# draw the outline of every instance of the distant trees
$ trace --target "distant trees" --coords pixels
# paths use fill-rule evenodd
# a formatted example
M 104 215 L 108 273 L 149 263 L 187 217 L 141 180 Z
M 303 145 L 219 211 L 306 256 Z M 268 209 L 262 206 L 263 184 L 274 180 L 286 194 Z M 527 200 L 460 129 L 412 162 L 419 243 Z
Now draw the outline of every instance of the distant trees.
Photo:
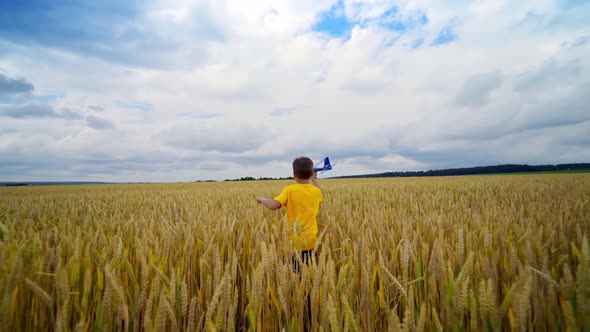
M 265 177 L 253 178 L 255 177 L 242 177 L 238 179 L 227 179 L 223 181 L 249 181 L 268 180 L 291 180 L 294 178 L 292 177 L 283 177 L 279 178 Z

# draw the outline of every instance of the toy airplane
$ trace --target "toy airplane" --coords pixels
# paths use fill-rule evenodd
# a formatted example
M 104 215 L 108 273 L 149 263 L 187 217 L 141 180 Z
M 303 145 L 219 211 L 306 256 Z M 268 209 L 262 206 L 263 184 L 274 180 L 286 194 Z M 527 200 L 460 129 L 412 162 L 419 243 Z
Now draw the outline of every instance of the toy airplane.
M 323 161 L 323 166 L 319 167 L 318 165 L 322 164 L 321 163 L 321 162 L 317 164 L 316 165 L 313 169 L 314 172 L 318 172 L 323 173 L 327 171 L 332 170 L 333 165 L 331 165 L 328 157 L 325 157 Z

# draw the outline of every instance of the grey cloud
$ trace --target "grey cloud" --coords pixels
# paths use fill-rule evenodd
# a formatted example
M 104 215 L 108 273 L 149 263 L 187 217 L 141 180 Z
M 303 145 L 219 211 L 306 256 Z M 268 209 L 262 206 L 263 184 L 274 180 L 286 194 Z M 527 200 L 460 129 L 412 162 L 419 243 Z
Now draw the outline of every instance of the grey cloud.
M 536 104 L 532 107 L 521 111 L 515 115 L 511 122 L 510 126 L 517 129 L 522 130 L 553 127 L 575 124 L 590 120 L 590 82 L 589 82 L 572 90 L 571 93 L 561 98 L 557 98 L 549 101 Z
M 44 104 L 28 104 L 14 105 L 0 105 L 0 115 L 8 117 L 17 118 L 32 118 L 55 117 L 59 117 L 59 115 L 51 106 Z
M 456 145 L 452 148 L 435 151 L 421 151 L 411 152 L 405 155 L 405 157 L 415 160 L 425 165 L 424 170 L 431 169 L 440 169 L 478 166 L 495 165 L 505 163 L 520 162 L 516 160 L 503 160 L 499 158 L 502 155 L 494 153 L 497 151 L 497 146 L 485 143 L 473 144 L 469 146 L 462 146 Z M 488 150 L 492 150 L 491 154 Z
M 357 157 L 380 158 L 392 153 L 393 149 L 389 143 L 390 138 L 398 134 L 392 134 L 388 129 L 375 129 L 367 133 L 349 134 L 345 135 L 337 134 L 333 136 L 326 136 L 324 132 L 317 132 L 304 135 L 295 140 L 285 140 L 282 151 L 271 156 L 269 158 L 290 160 L 298 155 L 307 155 L 313 159 L 322 158 L 326 156 L 336 159 L 344 159 Z M 326 131 L 330 132 L 332 130 L 326 127 Z
M 500 86 L 502 81 L 500 74 L 497 72 L 491 72 L 472 76 L 465 81 L 455 99 L 455 103 L 462 106 L 473 107 L 481 106 L 487 103 L 491 92 Z
M 214 162 L 204 160 L 209 153 L 204 153 L 202 158 L 183 158 L 176 156 L 167 156 L 148 161 L 141 159 L 130 158 L 120 159 L 83 159 L 61 158 L 57 160 L 49 156 L 32 159 L 26 156 L 19 157 L 18 161 L 5 165 L 0 165 L 0 173 L 7 179 L 15 179 L 24 177 L 28 180 L 40 175 L 46 177 L 50 174 L 62 174 L 61 180 L 64 180 L 63 175 L 67 174 L 68 179 L 87 179 L 95 175 L 121 176 L 127 173 L 132 174 L 138 171 L 145 174 L 156 172 L 166 169 L 183 170 L 194 170 L 194 179 L 199 178 L 200 172 L 227 171 L 228 167 L 239 164 L 246 165 L 253 167 L 266 165 L 270 162 L 280 162 L 285 164 L 284 170 L 276 175 L 281 176 L 291 176 L 290 162 L 295 155 L 280 157 L 268 158 L 261 160 L 246 158 L 242 160 L 235 160 L 219 158 Z M 253 174 L 252 170 L 245 173 L 238 173 L 237 176 L 259 175 Z M 371 167 L 371 161 L 369 157 L 363 165 Z M 333 157 L 333 161 L 340 161 L 340 157 Z M 223 176 L 231 178 L 235 176 Z M 340 163 L 341 167 L 346 164 Z M 345 168 L 340 170 L 346 172 Z
M 568 146 L 583 146 L 590 147 L 590 135 L 587 134 L 590 132 L 590 121 L 586 121 L 578 124 L 570 125 L 562 127 L 563 129 L 558 136 L 555 137 L 554 141 L 560 144 Z
M 339 164 L 338 169 L 339 174 L 350 174 L 346 169 L 345 158 L 355 158 L 352 163 L 363 166 L 368 169 L 385 167 L 378 163 L 378 159 L 391 151 L 368 153 L 361 148 L 356 149 L 352 143 L 342 144 L 339 148 L 335 143 L 325 147 L 325 152 L 318 148 L 308 151 L 307 148 L 274 151 L 269 154 L 263 154 L 256 151 L 222 152 L 214 151 L 179 151 L 153 149 L 122 154 L 120 158 L 108 152 L 98 153 L 90 149 L 80 153 L 61 156 L 57 158 L 50 152 L 31 155 L 26 147 L 20 147 L 21 153 L 12 153 L 0 163 L 0 173 L 6 179 L 22 179 L 30 180 L 35 177 L 64 180 L 87 179 L 97 176 L 101 176 L 122 181 L 132 181 L 133 174 L 142 173 L 145 180 L 154 180 L 154 176 L 161 176 L 162 170 L 188 170 L 187 174 L 195 174 L 181 179 L 191 179 L 206 178 L 199 175 L 217 171 L 225 172 L 237 165 L 248 165 L 250 170 L 223 176 L 225 178 L 254 175 L 259 176 L 255 169 L 260 165 L 262 169 L 271 162 L 280 162 L 286 165 L 284 171 L 273 175 L 280 176 L 290 176 L 289 164 L 292 158 L 300 154 L 307 154 L 316 159 L 328 154 L 334 163 Z M 537 129 L 489 141 L 449 140 L 438 148 L 423 147 L 418 143 L 403 149 L 397 154 L 401 157 L 418 162 L 421 166 L 396 166 L 389 170 L 410 170 L 447 168 L 517 162 L 537 163 L 550 162 L 573 162 L 585 160 L 572 160 L 570 156 L 575 152 L 572 142 L 553 144 L 549 150 L 551 154 L 542 154 L 547 148 L 534 141 L 535 136 L 543 136 L 544 129 Z M 549 137 L 559 137 L 553 134 L 558 128 L 551 128 Z M 583 133 L 587 125 L 571 132 Z M 166 178 L 168 181 L 180 179 L 173 176 Z M 576 140 L 572 134 L 570 139 Z
M 458 123 L 458 117 L 449 118 L 444 120 L 450 129 L 452 126 L 455 130 L 446 131 L 439 136 L 444 139 L 459 140 L 468 140 L 472 142 L 494 140 L 498 138 L 532 130 L 572 125 L 590 121 L 590 81 L 575 88 L 571 89 L 569 93 L 562 96 L 548 97 L 539 101 L 535 100 L 531 93 L 523 93 L 521 97 L 513 102 L 486 108 L 485 112 L 489 114 L 493 113 L 494 117 L 473 118 L 469 117 Z M 527 100 L 526 104 L 520 100 Z
M 223 170 L 227 169 L 228 165 L 227 163 L 219 162 L 212 162 L 206 161 L 198 164 L 198 168 L 201 170 L 208 171 L 214 171 Z
M 155 148 L 148 153 L 139 149 L 134 149 L 118 156 L 112 151 L 97 151 L 90 148 L 81 151 L 68 153 L 68 152 L 61 153 L 51 148 L 54 142 L 60 139 L 45 136 L 31 143 L 16 142 L 0 153 L 0 179 L 9 180 L 23 180 L 30 181 L 40 176 L 42 180 L 66 180 L 87 179 L 97 174 L 115 176 L 140 171 L 146 173 L 167 169 L 183 169 L 193 167 L 195 163 L 178 157 L 175 153 Z M 28 135 L 21 133 L 23 137 Z
M 590 36 L 582 36 L 575 40 L 573 44 L 570 46 L 573 48 L 582 46 L 587 44 L 590 38 L 588 37 Z
M 221 126 L 204 127 L 196 125 L 195 127 L 185 126 L 179 126 L 166 131 L 161 134 L 161 138 L 165 144 L 174 147 L 191 150 L 230 152 L 241 152 L 255 149 L 261 145 L 264 141 L 270 137 L 267 129 L 258 127 L 234 124 Z
M 113 123 L 111 121 L 92 115 L 90 115 L 86 117 L 86 122 L 89 127 L 98 130 L 110 129 L 114 127 Z
M 35 44 L 93 57 L 113 63 L 139 67 L 173 68 L 179 65 L 191 65 L 201 62 L 206 56 L 204 44 L 223 41 L 226 37 L 226 33 L 212 6 L 201 5 L 191 11 L 186 23 L 176 24 L 165 23 L 161 25 L 150 20 L 150 16 L 146 14 L 150 5 L 142 1 L 104 1 L 82 0 L 78 1 L 56 0 L 49 4 L 45 1 L 35 0 L 25 5 L 16 5 L 8 4 L 4 1 L 0 2 L 0 13 L 9 13 L 0 19 L 0 28 L 2 39 L 17 43 Z M 193 43 L 186 43 L 187 38 L 200 41 Z
M 96 112 L 100 112 L 104 111 L 104 108 L 100 106 L 96 105 L 92 105 L 88 107 L 91 110 Z
M 27 97 L 31 95 L 34 89 L 33 84 L 22 78 L 15 79 L 7 77 L 0 73 L 0 97 L 14 97 L 18 98 L 23 97 Z
M 481 142 L 480 144 L 469 142 L 469 147 L 474 155 L 479 153 L 481 158 L 489 164 L 494 163 L 527 163 L 531 164 L 550 163 L 587 162 L 589 156 L 589 146 L 586 138 L 582 135 L 575 138 L 570 136 L 568 142 L 564 142 L 562 138 L 569 132 L 580 133 L 588 128 L 587 122 L 585 123 L 572 124 L 550 127 L 536 128 L 504 136 L 492 141 Z M 487 157 L 484 152 L 488 153 Z
M 494 114 L 493 118 L 485 115 L 481 118 L 472 118 L 463 120 L 460 126 L 463 130 L 450 132 L 442 136 L 450 138 L 474 140 L 492 140 L 504 136 L 535 129 L 556 127 L 575 124 L 590 120 L 590 81 L 582 81 L 584 77 L 583 70 L 579 60 L 562 61 L 552 58 L 540 65 L 522 74 L 506 78 L 513 87 L 514 98 L 504 100 L 504 102 L 491 105 L 483 110 L 485 114 Z M 458 119 L 446 119 L 450 122 Z
M 537 90 L 549 90 L 555 87 L 561 87 L 565 85 L 569 85 L 581 76 L 582 70 L 580 63 L 580 60 L 576 59 L 564 62 L 560 62 L 554 59 L 550 59 L 537 68 L 522 74 L 517 77 L 514 87 L 515 91 L 520 92 L 527 92 Z
M 527 154 L 521 154 L 519 159 L 511 159 L 507 157 L 509 151 L 515 148 L 515 143 L 522 143 L 527 141 L 518 141 L 511 137 L 507 139 L 494 141 L 446 141 L 445 146 L 434 149 L 415 149 L 411 151 L 407 151 L 402 155 L 409 159 L 414 160 L 424 165 L 424 170 L 429 169 L 438 169 L 492 165 L 504 163 L 516 163 L 531 162 L 531 160 L 525 160 Z M 506 149 L 501 143 L 511 143 L 510 149 Z
M 60 113 L 59 116 L 59 117 L 67 119 L 82 119 L 83 117 L 81 114 L 71 110 L 67 108 L 63 108 Z
M 48 104 L 31 103 L 29 104 L 16 104 L 0 105 L 0 116 L 15 118 L 60 118 L 73 120 L 82 118 L 81 114 L 65 108 L 58 111 Z

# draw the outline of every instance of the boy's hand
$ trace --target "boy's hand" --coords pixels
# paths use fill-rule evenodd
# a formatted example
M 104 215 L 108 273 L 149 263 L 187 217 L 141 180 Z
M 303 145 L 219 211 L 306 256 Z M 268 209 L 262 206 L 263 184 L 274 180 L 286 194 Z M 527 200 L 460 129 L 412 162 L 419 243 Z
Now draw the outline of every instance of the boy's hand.
M 267 198 L 263 196 L 261 196 L 257 198 L 258 202 L 262 203 L 265 207 L 271 210 L 275 210 L 281 208 L 281 203 L 278 201 Z
M 317 172 L 313 172 L 313 176 L 312 174 L 311 179 L 317 179 Z

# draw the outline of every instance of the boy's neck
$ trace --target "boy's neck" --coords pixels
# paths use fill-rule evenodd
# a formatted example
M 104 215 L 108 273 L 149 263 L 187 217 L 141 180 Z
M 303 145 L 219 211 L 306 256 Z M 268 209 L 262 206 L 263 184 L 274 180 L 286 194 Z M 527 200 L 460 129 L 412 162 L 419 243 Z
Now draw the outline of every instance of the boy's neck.
M 310 183 L 310 179 L 303 179 L 295 178 L 295 181 L 299 184 L 308 184 Z

